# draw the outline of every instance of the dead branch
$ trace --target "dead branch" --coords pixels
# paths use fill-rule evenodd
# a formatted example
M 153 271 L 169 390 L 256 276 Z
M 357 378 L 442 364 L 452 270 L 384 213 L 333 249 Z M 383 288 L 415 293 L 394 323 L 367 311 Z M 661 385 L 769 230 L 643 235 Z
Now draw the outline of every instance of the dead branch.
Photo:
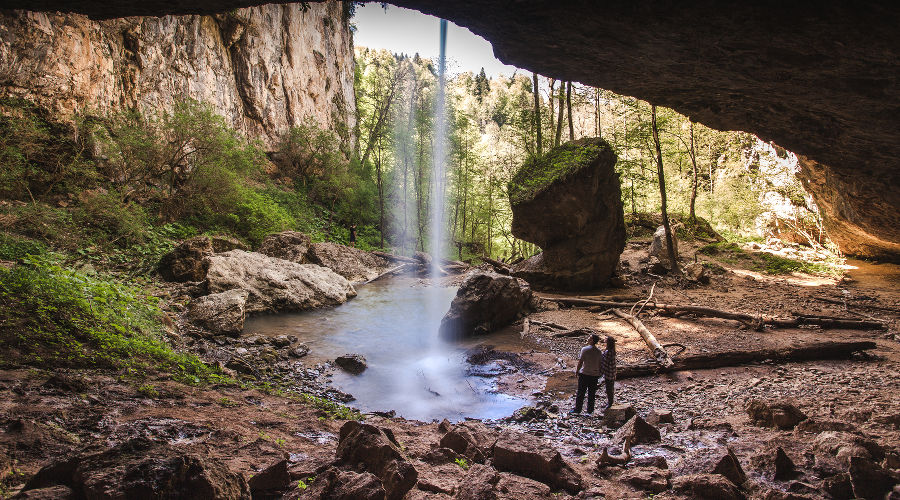
M 504 263 L 493 259 L 486 256 L 481 256 L 481 260 L 495 268 L 498 273 L 508 275 L 512 272 L 510 267 Z
M 625 365 L 617 368 L 617 379 L 634 378 L 679 371 L 739 366 L 767 361 L 776 364 L 794 362 L 839 359 L 849 359 L 853 353 L 874 349 L 878 346 L 872 341 L 828 341 L 784 348 L 718 352 L 698 354 L 676 359 L 671 367 L 665 368 L 649 363 Z
M 651 352 L 659 365 L 664 368 L 668 368 L 675 364 L 663 347 L 659 343 L 654 336 L 643 324 L 639 319 L 618 309 L 613 309 L 612 312 L 619 317 L 629 322 L 633 328 L 639 332 Z
M 672 314 L 680 312 L 701 316 L 713 317 L 738 321 L 755 328 L 767 325 L 774 327 L 794 327 L 804 325 L 817 325 L 824 329 L 835 328 L 870 330 L 880 330 L 888 328 L 885 323 L 878 321 L 864 321 L 848 318 L 827 318 L 812 316 L 799 316 L 792 318 L 779 318 L 765 315 L 755 316 L 750 314 L 734 312 L 699 306 L 688 306 L 650 302 L 644 307 Z M 585 307 L 598 306 L 616 308 L 633 307 L 632 303 L 608 301 L 571 297 L 559 298 L 541 297 L 545 300 L 553 301 L 565 305 Z
M 413 258 L 392 254 L 380 251 L 371 251 L 372 254 L 392 261 L 399 262 L 418 264 L 419 260 Z
M 377 276 L 369 280 L 359 283 L 361 285 L 367 284 L 381 279 L 396 272 L 398 272 L 410 264 L 405 263 L 385 271 Z
M 599 467 L 603 467 L 607 465 L 623 465 L 630 461 L 631 457 L 631 437 L 627 436 L 624 440 L 623 447 L 623 453 L 619 455 L 610 455 L 608 452 L 608 447 L 604 447 L 599 458 L 598 457 L 597 464 Z

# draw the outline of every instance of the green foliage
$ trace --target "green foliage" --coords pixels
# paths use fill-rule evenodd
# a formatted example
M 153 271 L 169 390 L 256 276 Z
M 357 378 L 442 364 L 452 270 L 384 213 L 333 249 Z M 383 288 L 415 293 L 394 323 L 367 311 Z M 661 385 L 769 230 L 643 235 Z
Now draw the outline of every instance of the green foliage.
M 555 181 L 562 179 L 588 166 L 597 160 L 601 151 L 606 147 L 604 143 L 595 143 L 588 141 L 577 141 L 564 144 L 547 152 L 544 156 L 539 158 L 535 157 L 526 161 L 509 183 L 509 198 L 511 203 L 517 204 L 529 201 Z
M 147 233 L 150 225 L 150 220 L 144 208 L 137 203 L 124 201 L 118 191 L 112 190 L 107 192 L 96 192 L 86 191 L 80 196 L 81 202 L 72 212 L 74 220 L 86 233 L 99 235 L 95 240 L 109 243 L 121 247 L 144 243 L 148 237 Z
M 66 269 L 43 258 L 27 258 L 25 263 L 9 269 L 0 268 L 0 349 L 7 363 L 20 363 L 40 366 L 89 367 L 120 369 L 137 376 L 151 367 L 174 372 L 176 378 L 190 382 L 221 379 L 220 375 L 195 357 L 174 351 L 164 342 L 159 310 L 154 299 L 144 296 L 138 289 L 109 280 Z
M 25 258 L 29 256 L 40 256 L 48 253 L 48 249 L 43 243 L 27 238 L 20 237 L 0 232 L 0 260 L 17 260 Z
M 328 418 L 343 420 L 363 420 L 363 415 L 359 412 L 346 406 L 324 398 L 309 394 L 303 393 L 298 395 L 300 400 L 319 410 L 324 412 Z
M 842 275 L 842 271 L 838 268 L 834 262 L 812 262 L 801 260 L 787 258 L 765 252 L 761 252 L 753 255 L 755 262 L 752 269 L 769 274 L 789 274 L 795 272 L 800 272 L 812 275 L 838 278 Z
M 721 241 L 723 242 L 710 243 L 699 248 L 697 252 L 706 255 L 716 255 L 722 252 L 727 252 L 742 253 L 743 251 L 735 242 Z
M 346 161 L 340 151 L 340 142 L 336 133 L 319 127 L 312 117 L 306 117 L 300 124 L 289 129 L 282 137 L 278 144 L 275 157 L 280 173 L 296 181 L 302 181 L 305 185 L 310 179 L 321 176 L 330 176 L 339 171 L 346 169 Z
M 453 461 L 464 470 L 468 470 L 470 466 L 466 458 L 461 457 L 453 459 L 455 460 Z

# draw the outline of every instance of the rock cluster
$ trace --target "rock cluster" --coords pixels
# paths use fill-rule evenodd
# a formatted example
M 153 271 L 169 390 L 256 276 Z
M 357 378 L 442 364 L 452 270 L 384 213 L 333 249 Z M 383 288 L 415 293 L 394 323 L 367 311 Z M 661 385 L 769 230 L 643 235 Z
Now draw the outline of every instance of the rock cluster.
M 614 169 L 616 157 L 608 143 L 599 138 L 588 138 L 570 142 L 549 151 L 541 158 L 531 160 L 522 166 L 509 183 L 509 194 L 513 215 L 512 232 L 516 237 L 537 244 L 544 251 L 516 265 L 513 269 L 513 274 L 524 279 L 537 289 L 583 290 L 602 287 L 608 283 L 615 270 L 625 244 L 625 230 L 619 178 Z
M 525 280 L 488 271 L 474 270 L 466 275 L 450 305 L 450 309 L 442 319 L 439 332 L 442 337 L 451 339 L 464 338 L 475 334 L 491 332 L 512 322 L 525 313 L 532 298 L 532 292 Z

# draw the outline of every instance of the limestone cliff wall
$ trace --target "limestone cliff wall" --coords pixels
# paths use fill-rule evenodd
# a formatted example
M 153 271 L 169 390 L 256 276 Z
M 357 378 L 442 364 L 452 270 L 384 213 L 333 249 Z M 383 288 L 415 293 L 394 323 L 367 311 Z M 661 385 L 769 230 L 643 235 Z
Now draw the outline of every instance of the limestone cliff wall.
M 235 128 L 271 147 L 281 132 L 311 115 L 322 125 L 344 131 L 342 136 L 349 142 L 354 125 L 353 58 L 352 38 L 341 1 L 311 4 L 305 12 L 299 4 L 269 5 L 234 10 L 226 14 L 127 18 L 95 21 L 83 15 L 21 11 L 0 11 L 0 95 L 26 98 L 65 117 L 77 111 L 98 114 L 132 106 L 145 111 L 170 107 L 177 98 L 189 97 L 212 104 Z

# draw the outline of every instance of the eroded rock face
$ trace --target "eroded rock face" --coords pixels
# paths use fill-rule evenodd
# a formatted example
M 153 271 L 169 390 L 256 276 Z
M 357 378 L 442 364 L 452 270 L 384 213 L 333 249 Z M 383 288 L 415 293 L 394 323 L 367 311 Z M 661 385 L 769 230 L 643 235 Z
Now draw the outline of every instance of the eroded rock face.
M 248 298 L 245 306 L 247 314 L 303 310 L 332 305 L 338 305 L 355 296 L 356 292 L 349 281 L 327 268 L 312 264 L 299 264 L 253 252 L 234 250 L 224 253 L 208 257 L 209 267 L 206 277 L 209 291 L 213 293 L 236 289 L 248 291 Z
M 265 237 L 258 251 L 260 253 L 273 257 L 282 259 L 301 264 L 309 263 L 307 255 L 309 249 L 312 244 L 309 236 L 303 233 L 295 231 L 285 231 L 280 233 L 271 234 Z
M 513 217 L 512 232 L 518 238 L 535 243 L 542 248 L 543 252 L 515 266 L 513 274 L 524 279 L 537 289 L 583 290 L 601 287 L 607 284 L 614 271 L 625 243 L 625 230 L 619 178 L 615 171 L 616 156 L 609 145 L 599 137 L 570 142 L 550 151 L 540 160 L 530 161 L 523 165 L 510 182 L 509 189 Z
M 169 110 L 177 99 L 190 98 L 210 103 L 231 125 L 249 137 L 259 139 L 271 150 L 281 133 L 309 116 L 328 129 L 354 130 L 353 51 L 349 25 L 340 2 L 311 3 L 305 13 L 299 4 L 270 5 L 241 9 L 222 5 L 218 15 L 204 16 L 135 17 L 95 21 L 83 15 L 18 11 L 0 12 L 0 68 L 12 68 L 0 82 L 0 95 L 27 98 L 63 117 L 87 108 L 93 114 L 134 107 L 143 111 Z M 24 8 L 41 8 L 34 3 Z M 351 145 L 349 131 L 344 138 Z
M 524 313 L 532 296 L 532 291 L 526 282 L 521 279 L 492 272 L 476 270 L 468 274 L 460 286 L 449 310 L 442 320 L 439 331 L 442 337 L 452 339 L 466 337 L 479 333 L 486 333 L 507 325 Z

